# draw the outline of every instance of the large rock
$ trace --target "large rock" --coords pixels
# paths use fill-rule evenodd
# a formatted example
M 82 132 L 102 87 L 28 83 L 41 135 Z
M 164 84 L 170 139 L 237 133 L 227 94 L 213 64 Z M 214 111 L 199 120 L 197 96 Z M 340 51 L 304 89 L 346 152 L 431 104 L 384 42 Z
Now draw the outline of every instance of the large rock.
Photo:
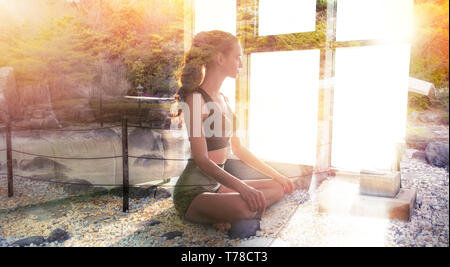
M 421 127 L 413 127 L 412 130 L 406 133 L 406 144 L 408 148 L 424 151 L 429 143 L 434 142 L 448 142 L 448 134 L 446 134 L 441 130 L 434 127 L 428 126 L 423 126 Z
M 427 146 L 425 150 L 426 158 L 429 164 L 438 167 L 449 169 L 449 144 L 444 143 L 440 142 L 432 142 L 427 145 Z
M 163 151 L 164 147 L 161 135 L 159 135 L 151 129 L 143 128 L 136 128 L 130 132 L 128 138 L 128 143 L 130 148 L 135 148 L 143 150 L 152 151 Z
M 424 112 L 420 114 L 419 119 L 421 122 L 430 123 L 434 123 L 438 124 L 442 122 L 442 115 L 440 114 L 429 112 Z
M 49 116 L 44 119 L 42 123 L 42 127 L 45 129 L 54 129 L 54 128 L 58 129 L 62 128 L 62 126 L 59 122 L 54 115 L 53 116 Z
M 134 161 L 134 166 L 146 167 L 150 167 L 152 164 L 156 164 L 163 168 L 164 168 L 164 164 L 163 157 L 158 153 L 151 153 L 153 154 L 142 155 Z
M 41 157 L 35 157 L 32 161 L 26 160 L 22 160 L 20 163 L 20 169 L 25 171 L 46 170 L 52 170 L 60 172 L 63 171 L 69 171 L 70 169 L 64 165 L 47 158 Z
M 446 118 L 445 112 L 438 111 L 434 110 L 427 110 L 425 111 L 413 111 L 408 117 L 408 121 L 414 123 L 422 123 L 441 124 L 448 124 L 448 118 Z

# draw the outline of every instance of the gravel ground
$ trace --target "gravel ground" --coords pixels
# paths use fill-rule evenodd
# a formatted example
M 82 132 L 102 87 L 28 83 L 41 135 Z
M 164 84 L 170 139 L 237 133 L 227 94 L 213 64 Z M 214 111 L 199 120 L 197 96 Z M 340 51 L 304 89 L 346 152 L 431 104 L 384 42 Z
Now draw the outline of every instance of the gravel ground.
M 39 189 L 45 190 L 46 194 L 30 190 L 36 181 L 24 180 L 17 180 L 16 184 L 23 181 L 23 187 L 15 187 L 17 192 L 25 190 L 25 193 L 15 195 L 17 203 L 11 200 L 9 209 L 5 208 L 6 203 L 0 211 L 0 246 L 8 246 L 18 240 L 33 236 L 41 236 L 45 238 L 55 229 L 63 229 L 71 235 L 70 239 L 63 242 L 43 243 L 38 246 L 59 246 L 70 247 L 91 246 L 95 247 L 116 246 L 165 246 L 172 247 L 176 246 L 199 247 L 211 246 L 230 247 L 238 246 L 243 242 L 259 239 L 268 242 L 276 237 L 282 226 L 286 224 L 290 216 L 299 204 L 305 202 L 309 197 L 307 191 L 296 191 L 293 195 L 285 196 L 283 200 L 267 209 L 261 223 L 261 231 L 257 231 L 257 236 L 246 240 L 230 239 L 227 232 L 215 230 L 212 226 L 196 224 L 181 220 L 177 215 L 171 198 L 157 199 L 150 197 L 130 200 L 130 211 L 126 213 L 121 212 L 122 206 L 122 198 L 110 195 L 84 196 L 55 200 L 46 203 L 42 203 L 46 198 L 55 199 L 65 196 L 63 192 L 58 190 L 58 186 L 53 187 L 40 185 Z M 181 236 L 169 240 L 162 235 L 176 231 L 182 232 Z M 0 203 L 7 199 L 6 191 L 1 193 Z M 151 225 L 152 219 L 161 223 L 155 225 Z M 32 202 L 41 204 L 27 205 Z M 19 204 L 29 206 L 18 207 Z M 2 182 L 7 179 L 2 177 Z
M 67 247 L 92 246 L 185 246 L 190 247 L 219 246 L 227 247 L 244 246 L 422 246 L 448 246 L 449 232 L 449 174 L 445 169 L 433 167 L 421 160 L 412 158 L 413 149 L 407 149 L 401 163 L 402 187 L 417 189 L 417 201 L 410 222 L 395 220 L 360 217 L 348 217 L 318 213 L 315 192 L 297 191 L 269 208 L 261 220 L 261 231 L 257 231 L 257 236 L 244 240 L 230 239 L 226 232 L 215 230 L 209 225 L 200 225 L 180 220 L 173 206 L 172 198 L 158 199 L 150 197 L 131 200 L 129 213 L 122 213 L 122 197 L 103 195 L 70 198 L 60 186 L 18 178 L 15 179 L 15 194 L 13 198 L 7 198 L 7 184 L 5 175 L 0 177 L 0 246 L 8 246 L 20 239 L 32 236 L 41 236 L 46 237 L 57 228 L 67 231 L 71 237 L 64 242 L 44 243 L 40 246 L 63 246 Z M 161 235 L 179 230 L 181 235 L 169 240 Z M 161 223 L 154 225 L 152 219 Z
M 40 203 L 44 203 L 52 200 L 63 199 L 67 198 L 71 196 L 75 196 L 74 194 L 70 195 L 64 191 L 63 186 L 52 183 L 48 183 L 19 177 L 15 175 L 13 185 L 14 193 L 13 197 L 9 198 L 7 197 L 8 191 L 8 187 L 7 176 L 3 175 L 0 178 L 0 210 L 7 209 L 12 209 Z
M 275 241 L 270 245 L 275 246 L 364 246 L 424 247 L 449 246 L 449 173 L 444 169 L 431 166 L 423 161 L 412 158 L 412 154 L 417 150 L 407 149 L 402 159 L 401 166 L 402 188 L 417 188 L 416 206 L 412 214 L 410 222 L 398 220 L 351 216 L 337 215 L 318 213 L 318 205 L 313 197 L 304 204 L 299 206 L 289 222 L 282 230 Z

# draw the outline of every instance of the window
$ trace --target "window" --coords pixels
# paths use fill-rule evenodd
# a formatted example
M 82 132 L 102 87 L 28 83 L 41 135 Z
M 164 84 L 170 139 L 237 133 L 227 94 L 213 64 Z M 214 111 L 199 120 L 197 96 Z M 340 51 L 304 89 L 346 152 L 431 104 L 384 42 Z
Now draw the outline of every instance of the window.
M 399 40 L 410 37 L 411 33 L 413 0 L 375 0 L 338 0 L 337 7 L 337 18 L 336 33 L 337 41 L 360 40 L 378 39 L 389 40 Z
M 276 162 L 315 165 L 324 162 L 319 169 L 333 167 L 358 171 L 362 168 L 387 169 L 394 155 L 394 143 L 403 141 L 406 121 L 407 89 L 413 0 L 407 0 L 328 0 L 240 0 L 235 11 L 221 11 L 226 16 L 239 18 L 238 24 L 227 24 L 236 27 L 244 49 L 244 72 L 247 76 L 238 79 L 239 113 L 245 120 L 244 127 L 247 132 L 245 143 L 253 153 L 264 160 Z M 213 24 L 219 19 L 211 15 L 203 24 Z M 215 1 L 203 0 L 195 3 L 205 2 L 211 6 Z M 211 13 L 220 8 L 216 6 L 208 8 Z M 226 28 L 215 26 L 218 30 Z
M 195 0 L 195 34 L 202 31 L 219 30 L 229 32 L 236 35 L 236 0 Z
M 348 170 L 358 171 L 362 169 L 372 169 L 389 170 L 394 158 L 394 143 L 403 141 L 405 133 L 408 87 L 410 44 L 395 44 L 393 45 L 385 45 L 336 49 L 336 72 L 334 98 L 332 165 Z
M 304 32 L 308 32 L 315 31 L 316 15 L 316 0 L 304 0 L 300 1 L 296 0 L 259 0 L 259 36 Z
M 311 165 L 315 163 L 317 127 L 318 87 L 320 54 L 319 50 L 306 50 L 302 51 L 270 52 L 252 54 L 251 59 L 252 65 L 251 69 L 249 119 L 249 148 L 256 155 L 266 160 L 277 162 L 281 162 Z

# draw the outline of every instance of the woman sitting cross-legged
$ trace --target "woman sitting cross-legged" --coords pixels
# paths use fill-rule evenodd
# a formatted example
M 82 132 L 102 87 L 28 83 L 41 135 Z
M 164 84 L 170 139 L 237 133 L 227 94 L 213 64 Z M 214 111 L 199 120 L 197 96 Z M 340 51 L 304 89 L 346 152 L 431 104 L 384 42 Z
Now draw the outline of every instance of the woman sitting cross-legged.
M 241 56 L 241 47 L 236 37 L 229 33 L 219 31 L 199 32 L 195 37 L 191 49 L 186 55 L 180 81 L 182 85 L 177 93 L 179 99 L 189 107 L 189 112 L 183 112 L 188 131 L 191 148 L 191 159 L 176 184 L 173 197 L 177 212 L 187 220 L 198 223 L 212 224 L 218 229 L 230 229 L 231 223 L 246 219 L 261 218 L 266 208 L 279 201 L 286 194 L 291 194 L 294 190 L 293 182 L 256 157 L 245 147 L 241 144 L 236 132 L 237 119 L 230 107 L 228 100 L 220 91 L 222 83 L 226 77 L 236 78 L 242 65 Z M 273 179 L 255 180 L 240 180 L 223 169 L 230 151 L 241 160 L 258 171 L 265 174 Z M 202 110 L 210 110 L 209 114 L 203 114 Z M 208 109 L 212 103 L 214 108 Z

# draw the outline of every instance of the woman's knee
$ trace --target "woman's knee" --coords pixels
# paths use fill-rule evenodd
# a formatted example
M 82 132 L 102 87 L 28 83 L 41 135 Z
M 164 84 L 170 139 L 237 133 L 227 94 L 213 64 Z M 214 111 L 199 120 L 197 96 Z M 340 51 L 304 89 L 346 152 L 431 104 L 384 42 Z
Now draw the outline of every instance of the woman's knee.
M 284 195 L 284 190 L 283 186 L 279 183 L 273 180 L 272 179 L 272 184 L 271 188 L 273 189 L 276 199 L 281 199 Z
M 251 219 L 256 217 L 257 213 L 256 211 L 251 211 L 249 207 L 246 205 L 241 206 L 243 207 L 239 207 L 239 208 L 236 212 L 236 220 L 238 220 Z

